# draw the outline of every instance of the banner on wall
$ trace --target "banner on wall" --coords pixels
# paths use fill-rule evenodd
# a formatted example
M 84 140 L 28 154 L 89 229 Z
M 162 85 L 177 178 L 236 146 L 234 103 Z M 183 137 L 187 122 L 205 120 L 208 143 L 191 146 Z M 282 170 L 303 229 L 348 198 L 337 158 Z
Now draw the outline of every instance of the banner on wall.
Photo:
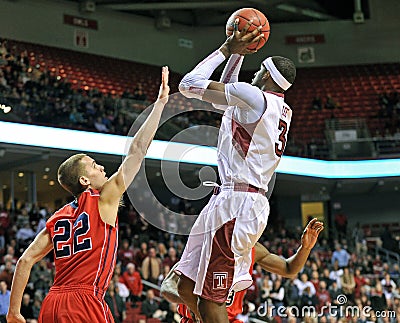
M 286 44 L 314 44 L 325 43 L 325 36 L 322 34 L 304 34 L 302 35 L 289 35 L 285 37 L 285 40 Z
M 75 47 L 84 48 L 89 48 L 89 35 L 87 31 L 85 30 L 74 29 L 74 45 Z
M 96 20 L 80 17 L 69 15 L 64 14 L 63 18 L 64 24 L 70 25 L 82 28 L 92 29 L 94 30 L 98 30 L 98 23 Z
M 298 62 L 301 63 L 314 63 L 315 61 L 315 54 L 314 47 L 298 47 Z

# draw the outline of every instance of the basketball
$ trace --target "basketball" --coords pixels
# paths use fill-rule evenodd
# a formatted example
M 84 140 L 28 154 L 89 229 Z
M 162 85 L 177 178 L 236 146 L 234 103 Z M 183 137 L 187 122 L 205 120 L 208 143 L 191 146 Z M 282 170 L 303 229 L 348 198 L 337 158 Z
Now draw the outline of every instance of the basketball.
M 257 42 L 251 45 L 247 48 L 251 50 L 257 50 L 264 46 L 267 41 L 269 37 L 270 31 L 270 26 L 268 20 L 264 14 L 258 10 L 253 8 L 243 8 L 234 12 L 229 18 L 226 25 L 226 34 L 228 37 L 231 36 L 234 30 L 234 25 L 235 19 L 239 18 L 238 30 L 241 31 L 248 22 L 248 21 L 253 20 L 251 25 L 248 30 L 249 33 L 253 31 L 260 26 L 262 26 L 260 33 L 264 33 L 264 37 Z

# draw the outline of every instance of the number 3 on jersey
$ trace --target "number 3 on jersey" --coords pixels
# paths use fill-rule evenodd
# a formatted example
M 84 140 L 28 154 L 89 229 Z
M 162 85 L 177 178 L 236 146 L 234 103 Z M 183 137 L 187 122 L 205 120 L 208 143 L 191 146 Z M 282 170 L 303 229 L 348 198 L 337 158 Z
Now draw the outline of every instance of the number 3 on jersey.
M 68 220 L 64 219 L 56 222 L 54 228 L 54 233 L 53 242 L 55 253 L 56 258 L 62 258 L 71 256 L 71 248 L 73 254 L 84 251 L 92 249 L 92 243 L 91 238 L 85 238 L 85 235 L 89 232 L 90 226 L 89 217 L 87 213 L 83 212 L 77 219 L 73 225 L 74 231 L 72 233 L 72 223 Z
M 280 119 L 279 122 L 278 128 L 281 132 L 279 136 L 279 143 L 275 143 L 275 154 L 279 157 L 281 157 L 285 149 L 286 143 L 287 124 L 284 120 Z

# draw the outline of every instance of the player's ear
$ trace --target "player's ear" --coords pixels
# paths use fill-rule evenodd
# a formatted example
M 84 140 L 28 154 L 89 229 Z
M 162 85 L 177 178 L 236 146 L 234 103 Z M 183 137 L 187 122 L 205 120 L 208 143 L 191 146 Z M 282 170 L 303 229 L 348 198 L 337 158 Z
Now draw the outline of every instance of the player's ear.
M 85 176 L 80 176 L 79 178 L 79 182 L 82 186 L 86 186 L 90 185 L 90 182 L 89 178 L 88 178 Z
M 262 78 L 264 80 L 266 80 L 271 77 L 271 75 L 269 71 L 267 70 L 265 70 L 265 72 Z

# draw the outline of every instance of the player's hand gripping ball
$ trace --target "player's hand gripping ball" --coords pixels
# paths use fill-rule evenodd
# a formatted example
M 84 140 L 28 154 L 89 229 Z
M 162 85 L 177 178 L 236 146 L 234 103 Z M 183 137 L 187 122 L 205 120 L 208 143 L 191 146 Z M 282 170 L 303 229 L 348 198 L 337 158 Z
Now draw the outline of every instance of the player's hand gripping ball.
M 226 27 L 226 34 L 228 37 L 231 36 L 234 31 L 234 23 L 237 18 L 238 20 L 238 31 L 241 31 L 248 22 L 252 19 L 252 23 L 247 31 L 249 33 L 261 26 L 260 34 L 263 33 L 265 37 L 261 37 L 256 43 L 250 45 L 247 49 L 252 50 L 258 50 L 265 45 L 269 37 L 270 31 L 270 26 L 268 20 L 264 14 L 258 10 L 253 8 L 243 8 L 234 12 L 230 17 L 227 22 Z

